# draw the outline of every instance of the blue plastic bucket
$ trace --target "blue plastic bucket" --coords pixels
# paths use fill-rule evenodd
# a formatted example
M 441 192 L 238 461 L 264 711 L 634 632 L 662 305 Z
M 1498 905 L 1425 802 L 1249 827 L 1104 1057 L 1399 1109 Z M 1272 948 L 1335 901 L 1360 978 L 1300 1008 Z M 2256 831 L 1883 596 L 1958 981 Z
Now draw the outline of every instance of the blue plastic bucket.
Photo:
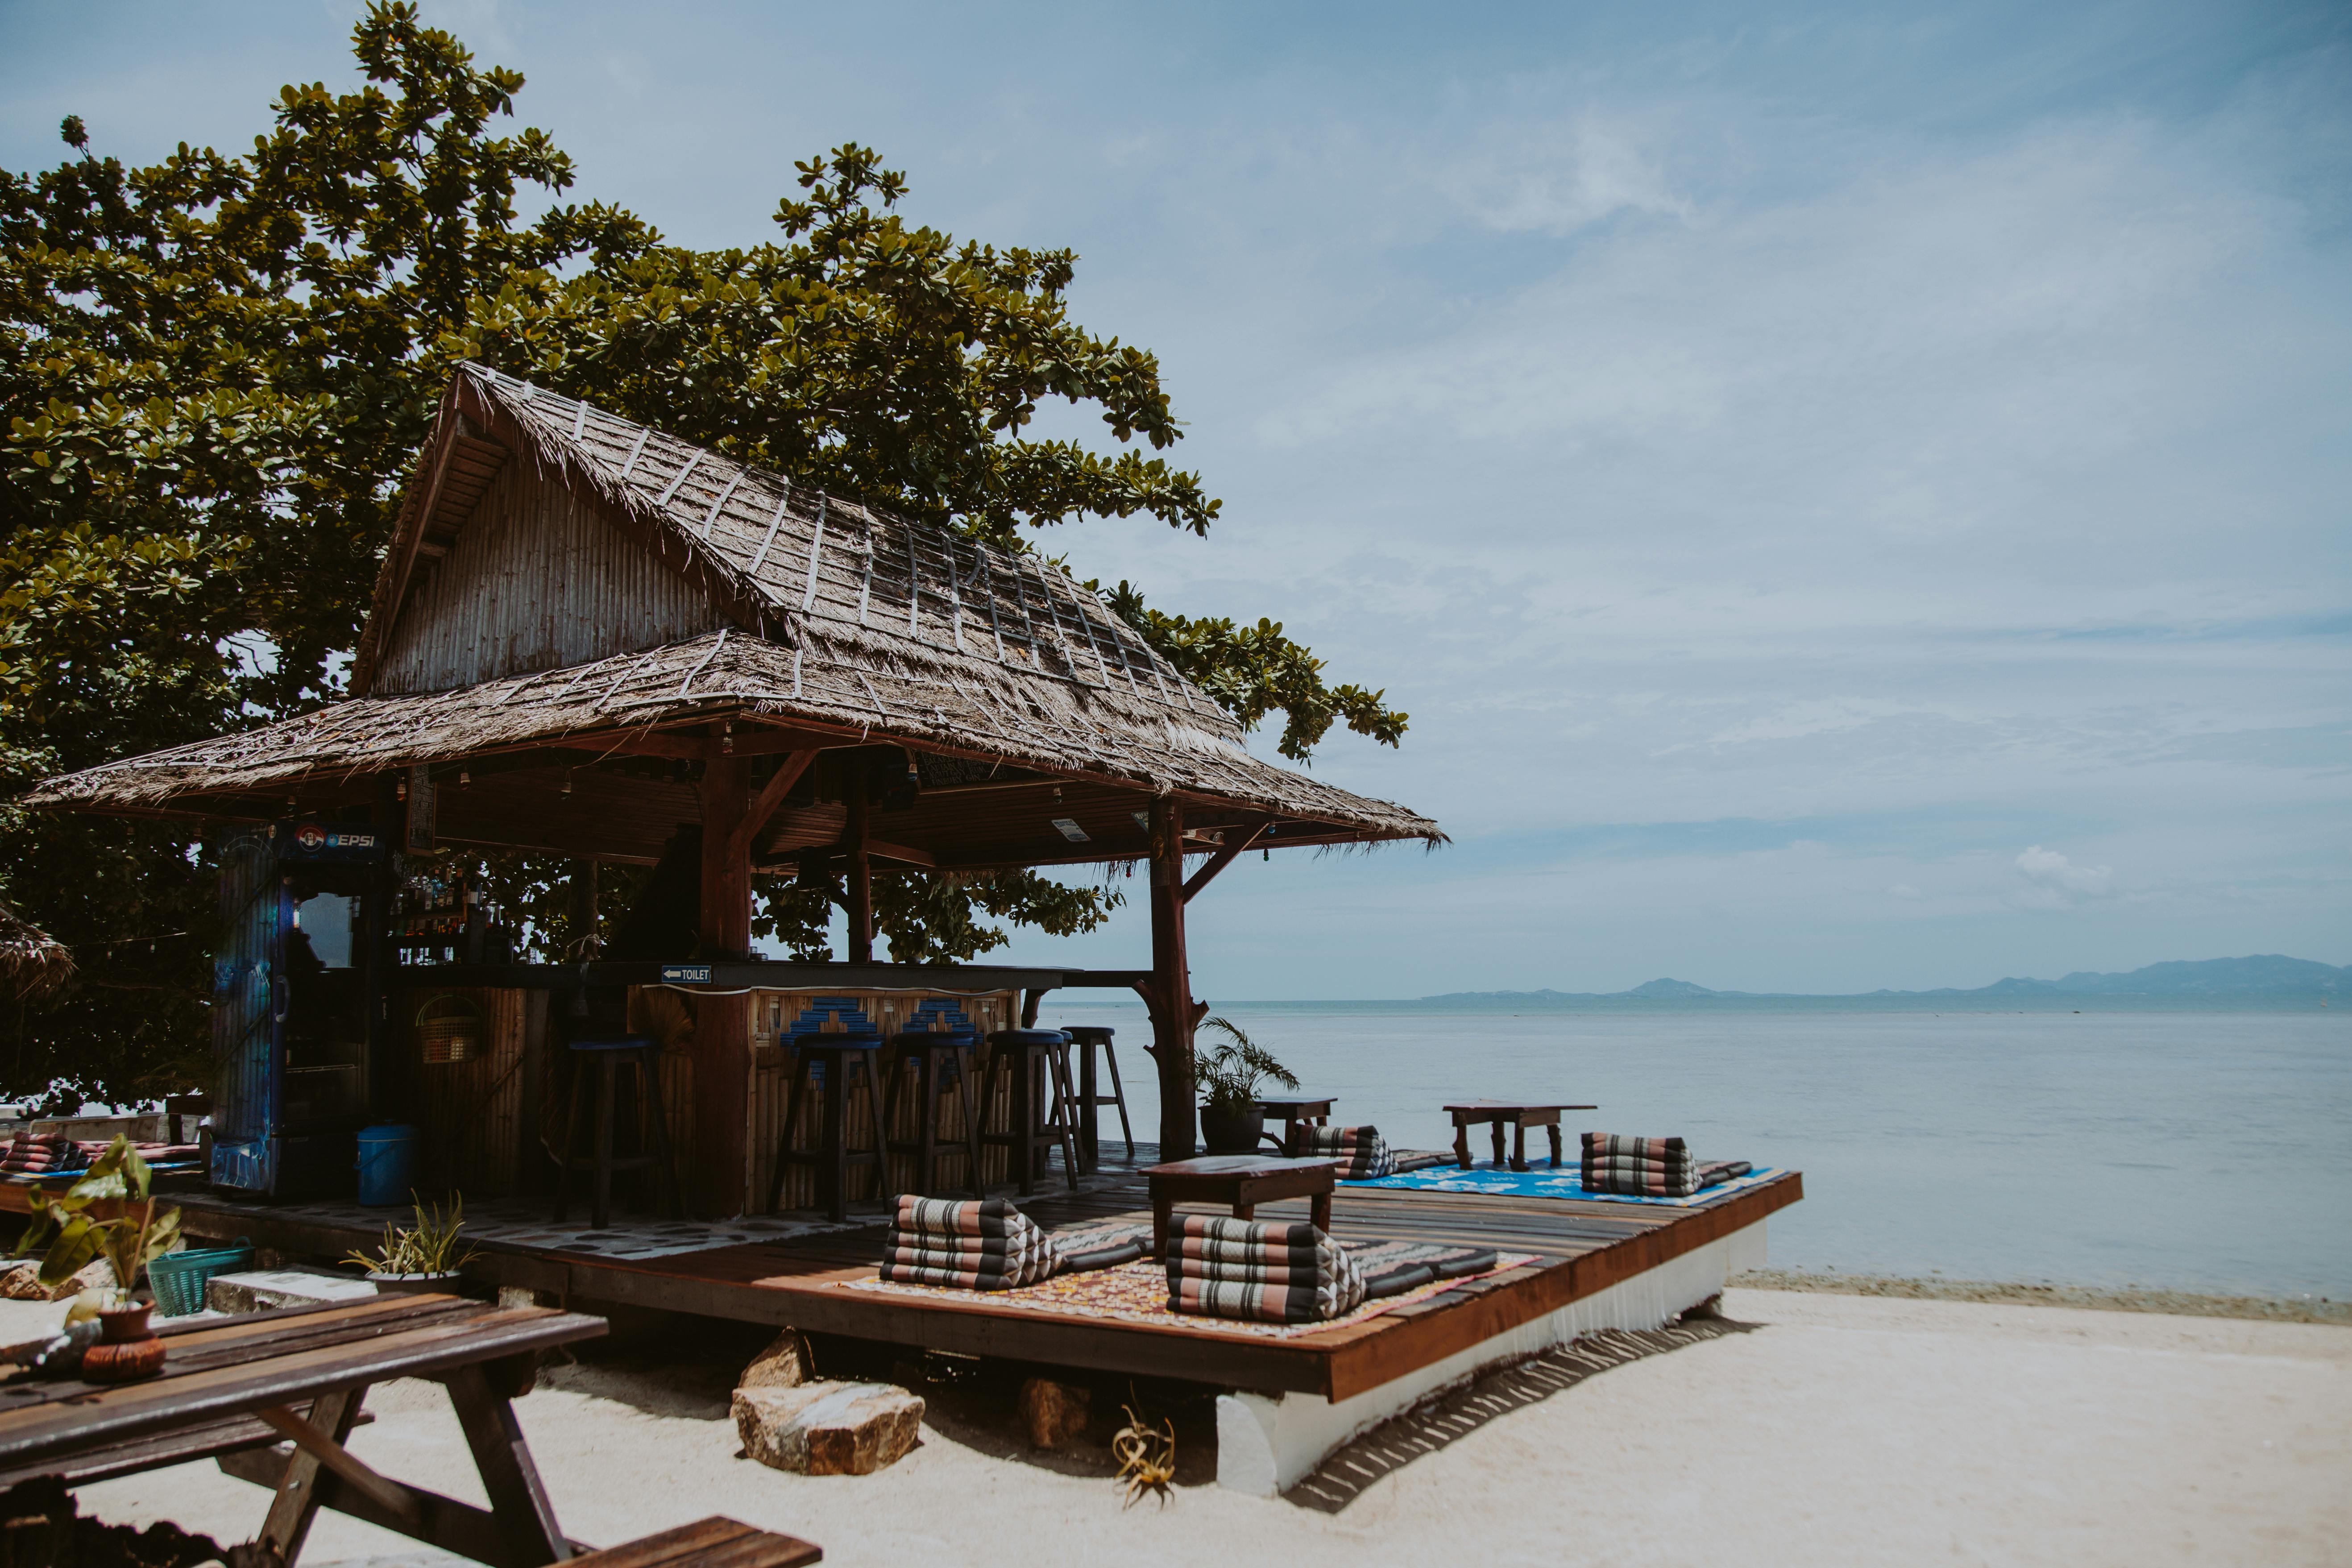
M 357 1135 L 358 1203 L 369 1206 L 404 1206 L 412 1201 L 414 1158 L 417 1130 L 414 1126 L 390 1124 L 367 1127 Z

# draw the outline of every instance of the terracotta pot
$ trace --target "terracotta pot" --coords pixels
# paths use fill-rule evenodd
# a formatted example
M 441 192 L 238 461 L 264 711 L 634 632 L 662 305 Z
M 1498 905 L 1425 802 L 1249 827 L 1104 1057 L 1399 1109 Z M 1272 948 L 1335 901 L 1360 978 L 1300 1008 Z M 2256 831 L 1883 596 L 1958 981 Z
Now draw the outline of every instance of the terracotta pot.
M 402 1274 L 376 1273 L 369 1277 L 379 1294 L 415 1294 L 436 1293 L 458 1296 L 465 1294 L 460 1273 L 455 1271 Z
M 82 1356 L 80 1373 L 87 1382 L 124 1383 L 155 1375 L 163 1370 L 166 1353 L 165 1343 L 150 1327 L 151 1303 L 142 1302 L 100 1310 L 100 1340 Z
M 1212 1154 L 1245 1154 L 1258 1152 L 1265 1117 L 1262 1109 L 1255 1105 L 1226 1110 L 1204 1105 L 1200 1111 L 1200 1121 L 1205 1152 Z

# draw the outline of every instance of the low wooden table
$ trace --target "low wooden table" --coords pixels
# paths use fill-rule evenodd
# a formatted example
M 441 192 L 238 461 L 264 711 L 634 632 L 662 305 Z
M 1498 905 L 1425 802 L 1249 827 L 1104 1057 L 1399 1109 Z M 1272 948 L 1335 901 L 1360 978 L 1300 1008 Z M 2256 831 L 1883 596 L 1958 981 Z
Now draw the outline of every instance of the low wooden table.
M 1505 1127 L 1515 1129 L 1515 1144 L 1508 1168 L 1523 1173 L 1529 1169 L 1526 1155 L 1526 1133 L 1529 1127 L 1544 1127 L 1549 1134 L 1551 1168 L 1558 1169 L 1562 1162 L 1562 1140 L 1559 1123 L 1560 1111 L 1597 1110 L 1595 1105 L 1540 1104 L 1480 1100 L 1445 1105 L 1442 1108 L 1452 1116 L 1455 1132 L 1454 1150 L 1459 1168 L 1468 1170 L 1474 1165 L 1469 1146 L 1469 1128 L 1481 1122 L 1491 1125 L 1495 1164 L 1505 1164 Z
M 1316 1125 L 1327 1125 L 1336 1100 L 1328 1097 L 1276 1094 L 1261 1096 L 1255 1101 L 1260 1110 L 1269 1116 L 1279 1116 L 1284 1123 L 1279 1147 L 1286 1156 L 1292 1146 L 1292 1135 L 1297 1123 L 1304 1121 Z
M 443 1295 L 389 1295 L 352 1303 L 289 1309 L 235 1317 L 157 1325 L 169 1348 L 162 1374 L 132 1384 L 105 1384 L 19 1373 L 0 1382 L 0 1488 L 50 1475 L 75 1485 L 213 1457 L 227 1473 L 275 1489 L 259 1535 L 288 1565 L 295 1562 L 318 1509 L 325 1506 L 479 1562 L 536 1563 L 567 1561 L 583 1549 L 562 1534 L 509 1401 L 530 1388 L 541 1351 L 606 1333 L 604 1319 L 534 1307 L 495 1307 Z M 382 1476 L 345 1448 L 370 1385 L 403 1376 L 434 1379 L 447 1389 L 491 1505 L 488 1510 Z M 271 1447 L 285 1438 L 296 1445 L 289 1454 Z
M 1161 1164 L 1146 1169 L 1153 1215 L 1153 1257 L 1164 1258 L 1173 1204 L 1185 1201 L 1225 1203 L 1237 1219 L 1252 1219 L 1256 1205 L 1299 1196 L 1310 1197 L 1312 1224 L 1328 1232 L 1337 1162 L 1329 1159 L 1294 1160 L 1263 1155 L 1205 1156 Z

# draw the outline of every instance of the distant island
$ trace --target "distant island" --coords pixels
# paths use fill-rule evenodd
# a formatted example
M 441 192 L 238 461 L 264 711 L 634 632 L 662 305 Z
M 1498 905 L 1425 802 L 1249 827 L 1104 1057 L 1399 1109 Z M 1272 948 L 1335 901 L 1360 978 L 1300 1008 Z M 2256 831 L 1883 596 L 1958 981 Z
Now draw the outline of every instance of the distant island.
M 1942 988 L 1926 991 L 1879 990 L 1853 995 L 1886 998 L 1975 999 L 2077 996 L 2136 996 L 2183 998 L 2336 995 L 2352 994 L 2352 968 L 2277 955 L 2252 955 L 2248 957 L 2158 963 L 2126 973 L 2072 973 L 2055 980 L 2011 977 L 1975 989 Z M 1553 990 L 1455 993 L 1421 998 L 1424 1002 L 1546 1005 L 1601 1002 L 1790 998 L 1804 994 L 1719 991 L 1673 978 L 1659 978 L 1625 991 L 1605 994 L 1569 993 Z

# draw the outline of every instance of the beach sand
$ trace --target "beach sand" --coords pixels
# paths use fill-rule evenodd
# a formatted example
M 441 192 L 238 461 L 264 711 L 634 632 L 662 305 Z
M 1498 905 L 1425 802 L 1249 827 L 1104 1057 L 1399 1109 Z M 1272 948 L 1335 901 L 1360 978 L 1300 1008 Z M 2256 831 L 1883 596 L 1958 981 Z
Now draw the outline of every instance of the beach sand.
M 2342 1563 L 2352 1538 L 2352 1328 L 1961 1301 L 1736 1289 L 1691 1341 L 1577 1379 L 1561 1363 L 1497 1374 L 1378 1448 L 1427 1450 L 1371 1480 L 1343 1478 L 1333 1498 L 1251 1499 L 1197 1483 L 1125 1510 L 1103 1449 L 1031 1459 L 993 1402 L 944 1395 L 917 1452 L 874 1477 L 808 1479 L 741 1461 L 725 1407 L 727 1364 L 619 1351 L 549 1373 L 517 1407 L 567 1531 L 601 1546 L 716 1512 L 817 1541 L 830 1564 L 1234 1564 L 1723 1563 Z M 462 1439 L 437 1388 L 395 1383 L 370 1398 L 381 1419 L 354 1435 L 354 1451 L 395 1477 L 480 1501 Z M 116 1523 L 171 1519 L 229 1542 L 251 1535 L 266 1498 L 205 1463 L 84 1488 L 83 1510 Z M 309 1564 L 454 1562 L 331 1513 L 321 1517 L 302 1560 Z M 21 1339 L 47 1309 L 10 1304 L 0 1332 Z M 1202 1477 L 1207 1457 L 1193 1435 L 1186 1477 Z

